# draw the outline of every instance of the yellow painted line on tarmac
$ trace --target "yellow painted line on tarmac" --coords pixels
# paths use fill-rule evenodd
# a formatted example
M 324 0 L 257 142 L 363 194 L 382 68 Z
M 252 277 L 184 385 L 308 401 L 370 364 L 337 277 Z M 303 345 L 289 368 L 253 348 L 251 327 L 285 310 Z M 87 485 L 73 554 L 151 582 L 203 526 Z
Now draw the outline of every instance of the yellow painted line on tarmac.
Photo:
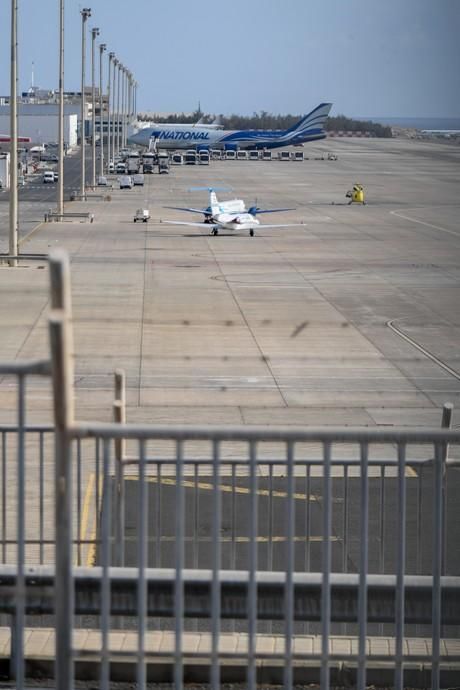
M 88 526 L 90 511 L 92 497 L 94 492 L 95 482 L 95 474 L 91 473 L 88 480 L 85 493 L 79 531 L 80 539 L 81 541 L 85 541 L 88 530 Z M 78 549 L 82 549 L 82 544 L 78 544 Z
M 248 487 L 234 486 L 222 484 L 217 486 L 221 492 L 249 495 L 251 491 Z M 211 491 L 215 488 L 211 483 L 201 482 L 196 482 L 188 480 L 184 480 L 182 486 L 186 488 L 196 488 L 207 491 Z M 264 489 L 257 489 L 257 495 L 262 496 L 270 496 L 277 498 L 288 498 L 287 492 L 277 491 L 271 491 Z M 297 500 L 307 500 L 320 502 L 320 498 L 314 494 L 309 495 L 301 493 L 294 493 L 293 498 Z M 160 483 L 165 485 L 172 486 L 176 486 L 176 480 L 172 478 L 161 478 Z M 125 481 L 138 481 L 138 476 L 125 476 Z M 154 477 L 148 477 L 146 481 L 153 483 L 158 483 L 158 478 Z M 333 499 L 334 502 L 342 501 L 342 499 Z

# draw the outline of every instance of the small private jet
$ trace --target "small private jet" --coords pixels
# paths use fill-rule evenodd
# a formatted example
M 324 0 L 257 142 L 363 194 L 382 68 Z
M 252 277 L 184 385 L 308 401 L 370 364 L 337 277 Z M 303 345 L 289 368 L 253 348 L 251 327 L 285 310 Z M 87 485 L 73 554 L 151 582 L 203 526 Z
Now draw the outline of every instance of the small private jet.
M 175 221 L 165 220 L 161 222 L 176 225 L 180 225 L 210 229 L 210 234 L 216 236 L 220 230 L 241 231 L 249 231 L 249 236 L 253 237 L 257 228 L 270 228 L 297 227 L 304 223 L 282 224 L 260 224 L 256 216 L 263 213 L 271 213 L 296 210 L 292 208 L 261 209 L 256 204 L 247 209 L 243 200 L 235 199 L 224 201 L 219 201 L 215 192 L 221 188 L 192 188 L 192 190 L 203 189 L 209 189 L 209 206 L 203 209 L 188 207 L 165 207 L 170 209 L 194 213 L 203 214 L 205 219 L 201 222 Z

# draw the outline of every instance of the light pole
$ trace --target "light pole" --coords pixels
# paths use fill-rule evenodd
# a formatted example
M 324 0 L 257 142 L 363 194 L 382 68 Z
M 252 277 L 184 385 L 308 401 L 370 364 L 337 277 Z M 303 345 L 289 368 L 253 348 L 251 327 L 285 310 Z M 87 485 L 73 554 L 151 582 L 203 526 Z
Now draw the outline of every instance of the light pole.
M 18 5 L 17 0 L 12 0 L 11 5 L 11 52 L 10 75 L 10 191 L 9 214 L 9 254 L 16 257 L 18 253 L 18 198 L 17 175 L 17 76 L 17 21 Z M 22 686 L 23 678 L 15 678 L 19 688 Z M 13 259 L 9 261 L 9 265 L 13 267 L 17 265 L 17 261 Z
M 125 106 L 125 67 L 121 64 L 121 127 L 120 136 L 121 148 L 124 149 L 124 128 Z
M 115 161 L 115 132 L 116 110 L 116 76 L 117 68 L 119 61 L 115 56 L 113 59 L 113 94 L 112 103 L 113 105 L 112 112 L 112 156 Z
M 126 146 L 126 126 L 127 104 L 127 98 L 126 100 L 127 92 L 127 71 L 126 67 L 123 67 L 122 76 L 122 147 L 125 148 Z
M 86 24 L 87 20 L 91 15 L 91 8 L 84 8 L 81 10 L 82 20 L 82 55 L 81 78 L 81 148 L 81 196 L 84 200 L 86 193 L 85 168 L 85 69 L 86 47 Z
M 115 56 L 114 52 L 110 52 L 109 55 L 108 70 L 107 93 L 108 116 L 107 119 L 107 168 L 109 168 L 110 163 L 112 159 L 113 155 L 111 152 L 111 86 L 111 73 L 112 63 Z
M 129 126 L 132 119 L 132 73 L 128 70 L 128 106 L 127 111 L 128 109 L 128 115 L 126 133 L 126 142 L 129 134 Z
M 100 70 L 99 79 L 100 113 L 100 128 L 99 126 L 100 134 L 100 175 L 103 176 L 104 172 L 104 128 L 103 105 L 103 86 L 102 82 L 103 76 L 103 63 L 102 58 L 103 54 L 106 49 L 106 44 L 102 43 L 99 47 L 100 54 L 99 55 L 99 64 Z
M 63 214 L 64 210 L 64 119 L 64 0 L 60 0 L 60 17 L 59 22 L 60 30 L 59 53 L 59 94 L 58 137 L 58 189 L 57 210 L 58 214 Z
M 100 33 L 98 28 L 94 28 L 91 30 L 92 40 L 91 62 L 92 82 L 92 134 L 91 138 L 92 144 L 92 187 L 96 187 L 96 115 L 95 78 L 95 44 L 96 38 Z
M 121 73 L 123 68 L 122 64 L 118 61 L 118 76 L 117 83 L 118 81 L 117 88 L 117 155 L 119 155 L 120 149 L 120 87 Z

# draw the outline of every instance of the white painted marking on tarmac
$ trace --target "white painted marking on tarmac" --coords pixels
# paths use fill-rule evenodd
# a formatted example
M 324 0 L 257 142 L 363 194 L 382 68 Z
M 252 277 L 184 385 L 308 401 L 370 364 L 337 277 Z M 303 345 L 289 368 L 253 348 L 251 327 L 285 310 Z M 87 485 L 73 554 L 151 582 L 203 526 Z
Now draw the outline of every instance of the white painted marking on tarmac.
M 404 214 L 397 211 L 390 211 L 390 215 L 391 214 L 410 221 L 419 224 L 423 225 L 430 228 L 438 230 L 457 237 L 460 237 L 460 234 L 454 231 L 445 228 L 441 226 L 436 225 L 419 220 Z
M 394 320 L 389 320 L 386 325 L 394 332 L 400 337 L 406 341 L 419 351 L 436 364 L 443 369 L 448 373 L 455 378 L 460 381 L 460 374 L 456 371 L 450 367 L 441 360 L 431 353 L 396 326 L 394 324 Z

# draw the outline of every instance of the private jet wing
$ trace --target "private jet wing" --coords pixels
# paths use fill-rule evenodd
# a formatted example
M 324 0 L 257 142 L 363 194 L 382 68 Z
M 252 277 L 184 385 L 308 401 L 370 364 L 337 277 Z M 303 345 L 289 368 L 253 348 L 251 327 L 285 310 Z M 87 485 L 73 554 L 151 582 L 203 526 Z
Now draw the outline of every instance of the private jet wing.
M 207 213 L 207 209 L 190 208 L 184 207 L 171 207 L 167 206 L 163 208 L 172 210 L 176 210 L 190 212 L 202 214 L 206 214 Z
M 225 224 L 215 223 L 193 222 L 169 220 L 161 220 L 161 222 L 167 224 L 197 227 L 203 228 L 207 230 L 217 229 L 221 229 L 225 228 Z M 254 227 L 261 230 L 272 228 L 299 227 L 306 225 L 303 221 L 298 223 L 282 224 L 260 224 Z
M 282 224 L 260 224 L 257 228 L 262 230 L 268 228 L 275 228 L 294 227 L 298 227 L 306 225 L 303 221 L 298 223 Z
M 258 215 L 266 213 L 272 213 L 296 210 L 295 208 L 286 208 L 264 209 L 260 209 L 255 207 L 251 207 L 253 208 L 248 209 L 248 213 L 250 213 L 255 216 Z
M 161 220 L 162 223 L 176 225 L 188 226 L 195 227 L 199 227 L 205 229 L 209 231 L 213 229 L 218 229 L 222 227 L 220 224 L 213 223 L 213 224 L 201 222 L 174 221 L 168 220 Z

